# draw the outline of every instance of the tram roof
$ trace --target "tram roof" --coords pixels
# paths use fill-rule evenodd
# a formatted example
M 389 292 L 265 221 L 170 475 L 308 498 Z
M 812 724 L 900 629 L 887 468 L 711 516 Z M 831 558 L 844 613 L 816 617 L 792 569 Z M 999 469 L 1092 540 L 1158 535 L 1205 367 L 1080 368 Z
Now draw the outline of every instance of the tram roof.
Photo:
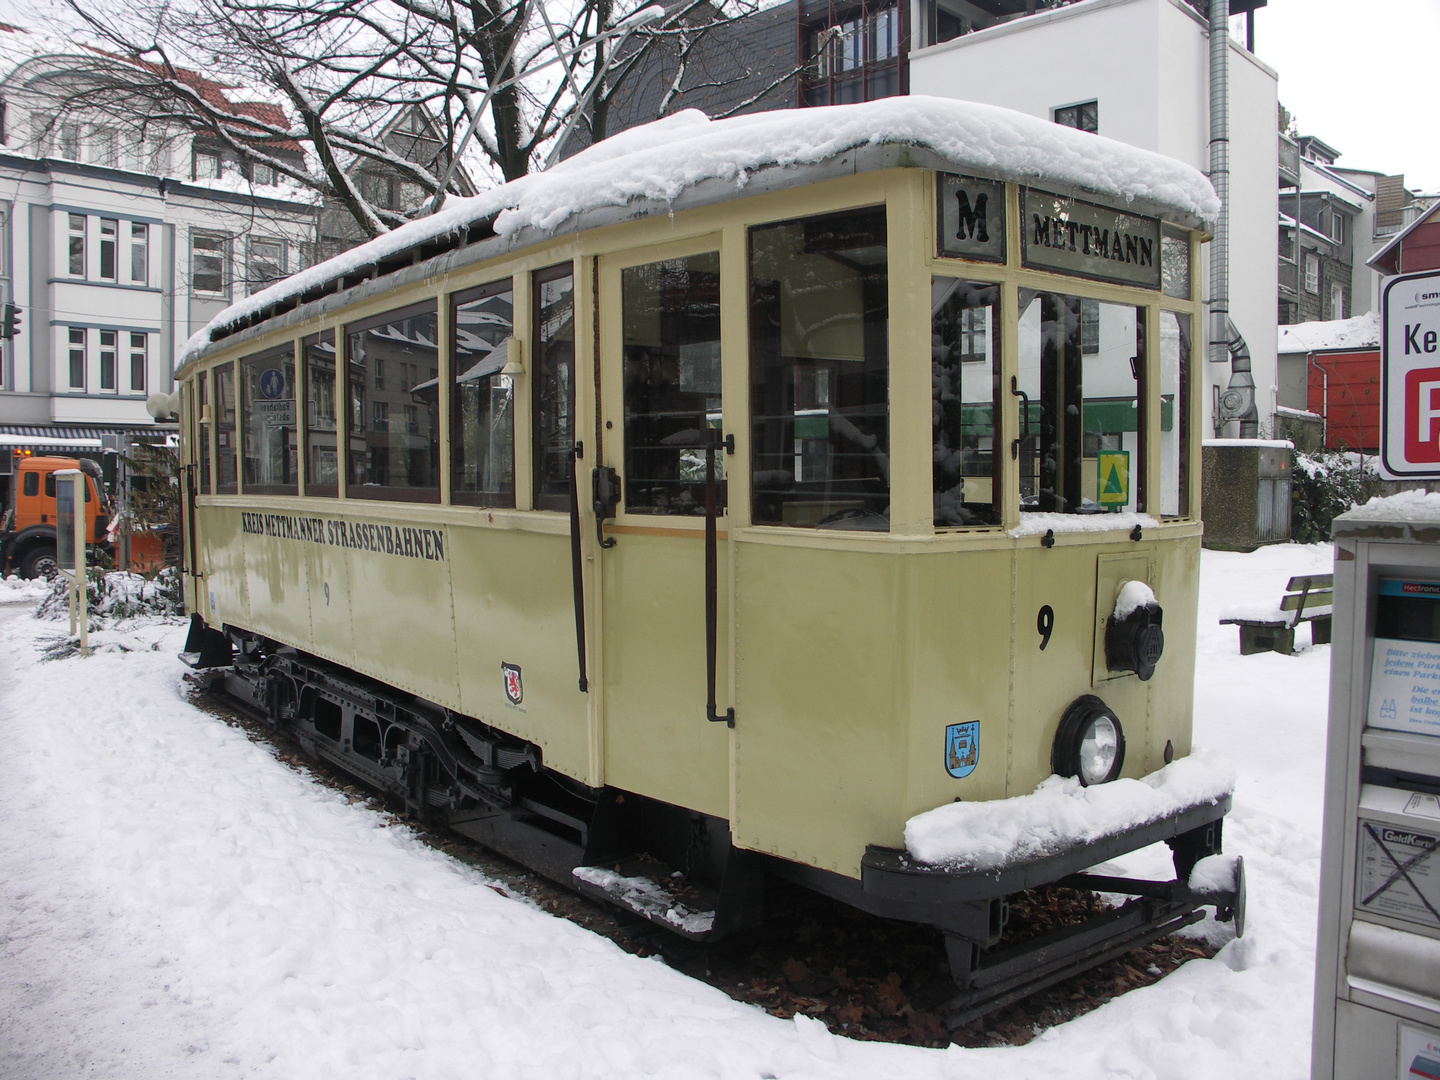
M 226 308 L 187 342 L 181 365 L 188 365 L 213 344 L 310 304 L 364 285 L 384 287 L 527 247 L 561 234 L 811 183 L 839 176 L 899 166 L 934 168 L 1096 198 L 1195 228 L 1215 220 L 1221 204 L 1204 174 L 1175 159 L 998 106 L 914 95 L 855 104 L 764 112 L 714 120 L 692 109 L 619 133 L 550 168 L 473 196 L 450 198 L 437 213 L 410 222 L 353 249 L 297 273 Z

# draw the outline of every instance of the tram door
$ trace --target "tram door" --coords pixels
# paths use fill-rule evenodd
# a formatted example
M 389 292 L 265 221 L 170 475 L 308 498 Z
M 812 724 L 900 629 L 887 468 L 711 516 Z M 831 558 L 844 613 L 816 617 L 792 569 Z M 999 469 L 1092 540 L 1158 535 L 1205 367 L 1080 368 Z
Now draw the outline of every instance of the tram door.
M 728 669 L 729 579 L 725 503 L 725 453 L 721 445 L 707 455 L 707 445 L 724 439 L 722 424 L 719 238 L 712 241 L 652 249 L 643 260 L 633 253 L 600 261 L 600 464 L 619 474 L 621 496 L 613 518 L 604 524 L 607 547 L 600 547 L 605 779 L 610 785 L 652 793 L 661 799 L 720 817 L 728 817 L 728 735 L 726 725 L 707 720 L 706 495 L 714 501 L 718 539 L 716 665 L 723 699 Z M 707 482 L 707 456 L 714 458 Z

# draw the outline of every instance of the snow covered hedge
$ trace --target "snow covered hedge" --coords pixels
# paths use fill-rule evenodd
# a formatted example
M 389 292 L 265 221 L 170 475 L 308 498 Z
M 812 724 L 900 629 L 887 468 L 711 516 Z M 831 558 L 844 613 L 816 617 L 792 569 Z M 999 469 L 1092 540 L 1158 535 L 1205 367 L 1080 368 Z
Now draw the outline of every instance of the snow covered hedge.
M 1333 518 L 1368 500 L 1380 492 L 1383 483 L 1371 458 L 1351 452 L 1322 451 L 1312 454 L 1297 454 L 1292 478 L 1291 533 L 1295 541 L 1303 543 L 1329 542 Z

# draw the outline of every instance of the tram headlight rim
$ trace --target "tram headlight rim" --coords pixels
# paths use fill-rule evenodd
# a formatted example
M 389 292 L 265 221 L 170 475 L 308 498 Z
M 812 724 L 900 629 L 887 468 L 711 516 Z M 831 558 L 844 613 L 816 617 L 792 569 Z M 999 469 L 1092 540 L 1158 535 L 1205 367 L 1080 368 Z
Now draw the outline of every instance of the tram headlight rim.
M 1062 716 L 1052 749 L 1052 771 L 1058 775 L 1077 778 L 1082 786 L 1095 786 L 1118 779 L 1123 768 L 1126 748 L 1122 725 L 1115 713 L 1104 701 L 1093 695 L 1083 695 L 1070 704 Z M 1113 733 L 1113 744 L 1106 733 L 1107 726 Z

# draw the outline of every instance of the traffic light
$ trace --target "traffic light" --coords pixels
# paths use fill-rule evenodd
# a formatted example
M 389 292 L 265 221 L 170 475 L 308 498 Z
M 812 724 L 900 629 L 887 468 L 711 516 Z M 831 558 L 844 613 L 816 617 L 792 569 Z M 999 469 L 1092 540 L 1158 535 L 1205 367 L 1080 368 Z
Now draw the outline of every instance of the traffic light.
M 17 334 L 21 325 L 21 310 L 17 305 L 6 302 L 3 306 L 3 321 L 0 321 L 0 338 L 13 339 Z

